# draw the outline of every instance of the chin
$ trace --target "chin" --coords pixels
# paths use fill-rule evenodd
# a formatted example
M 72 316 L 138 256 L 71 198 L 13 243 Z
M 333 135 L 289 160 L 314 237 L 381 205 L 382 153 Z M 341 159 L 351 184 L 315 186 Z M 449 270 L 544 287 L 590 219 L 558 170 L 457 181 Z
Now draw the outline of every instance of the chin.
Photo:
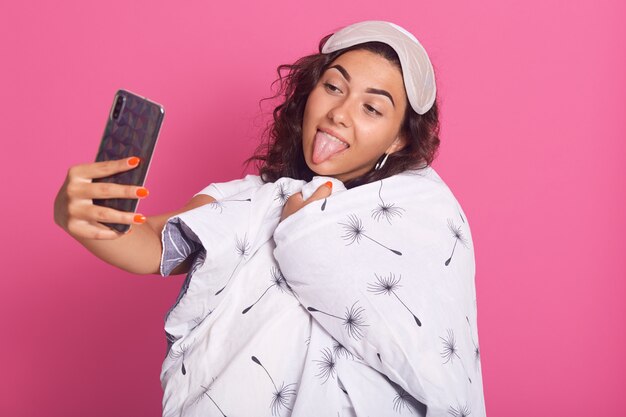
M 325 164 L 316 165 L 311 162 L 309 162 L 305 157 L 305 161 L 308 167 L 315 175 L 320 176 L 330 176 L 335 177 L 332 174 L 333 171 L 327 167 L 324 166 Z
M 321 176 L 330 177 L 334 178 L 342 182 L 349 180 L 351 178 L 345 178 L 335 170 L 331 167 L 327 166 L 322 166 L 327 164 L 314 165 L 307 162 L 307 165 L 312 172 L 317 176 Z

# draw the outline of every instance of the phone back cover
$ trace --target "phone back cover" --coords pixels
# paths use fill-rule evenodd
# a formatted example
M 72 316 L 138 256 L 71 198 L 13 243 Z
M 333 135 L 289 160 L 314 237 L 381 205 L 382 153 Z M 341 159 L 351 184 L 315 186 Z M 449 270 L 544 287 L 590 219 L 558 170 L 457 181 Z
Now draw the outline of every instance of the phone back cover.
M 97 156 L 96 161 L 114 160 L 134 156 L 141 158 L 141 164 L 135 169 L 103 178 L 94 179 L 94 182 L 105 182 L 143 186 L 164 114 L 163 108 L 158 104 L 120 89 L 117 94 L 125 96 L 125 105 L 117 119 L 109 118 Z M 138 199 L 106 199 L 104 200 L 94 200 L 94 204 L 101 205 L 128 212 L 135 212 Z

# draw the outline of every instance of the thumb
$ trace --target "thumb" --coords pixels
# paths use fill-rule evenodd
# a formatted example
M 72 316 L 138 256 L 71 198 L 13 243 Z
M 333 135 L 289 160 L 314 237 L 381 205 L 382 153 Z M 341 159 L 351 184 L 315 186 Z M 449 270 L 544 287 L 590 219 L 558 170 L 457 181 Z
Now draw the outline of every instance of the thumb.
M 332 192 L 332 186 L 333 186 L 331 181 L 328 181 L 317 188 L 317 190 L 306 200 L 305 204 L 308 204 L 314 201 L 319 200 L 326 198 L 330 196 Z

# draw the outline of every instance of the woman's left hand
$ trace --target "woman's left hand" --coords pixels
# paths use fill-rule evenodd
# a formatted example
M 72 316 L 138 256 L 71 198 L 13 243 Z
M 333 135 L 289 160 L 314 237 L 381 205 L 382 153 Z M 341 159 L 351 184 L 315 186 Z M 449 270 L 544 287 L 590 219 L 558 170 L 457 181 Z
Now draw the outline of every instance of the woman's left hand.
M 282 221 L 305 206 L 315 201 L 320 200 L 326 198 L 331 195 L 332 189 L 332 182 L 328 181 L 322 185 L 305 201 L 301 192 L 296 193 L 289 197 L 283 208 L 283 209 L 280 221 Z

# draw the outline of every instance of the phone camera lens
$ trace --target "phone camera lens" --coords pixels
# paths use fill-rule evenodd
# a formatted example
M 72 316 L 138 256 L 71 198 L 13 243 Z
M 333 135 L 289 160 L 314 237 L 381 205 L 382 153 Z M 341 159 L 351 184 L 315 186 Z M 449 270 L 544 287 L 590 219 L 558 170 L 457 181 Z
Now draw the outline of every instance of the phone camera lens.
M 117 120 L 119 116 L 125 100 L 125 96 L 118 96 L 116 100 L 115 105 L 113 109 L 112 118 Z

